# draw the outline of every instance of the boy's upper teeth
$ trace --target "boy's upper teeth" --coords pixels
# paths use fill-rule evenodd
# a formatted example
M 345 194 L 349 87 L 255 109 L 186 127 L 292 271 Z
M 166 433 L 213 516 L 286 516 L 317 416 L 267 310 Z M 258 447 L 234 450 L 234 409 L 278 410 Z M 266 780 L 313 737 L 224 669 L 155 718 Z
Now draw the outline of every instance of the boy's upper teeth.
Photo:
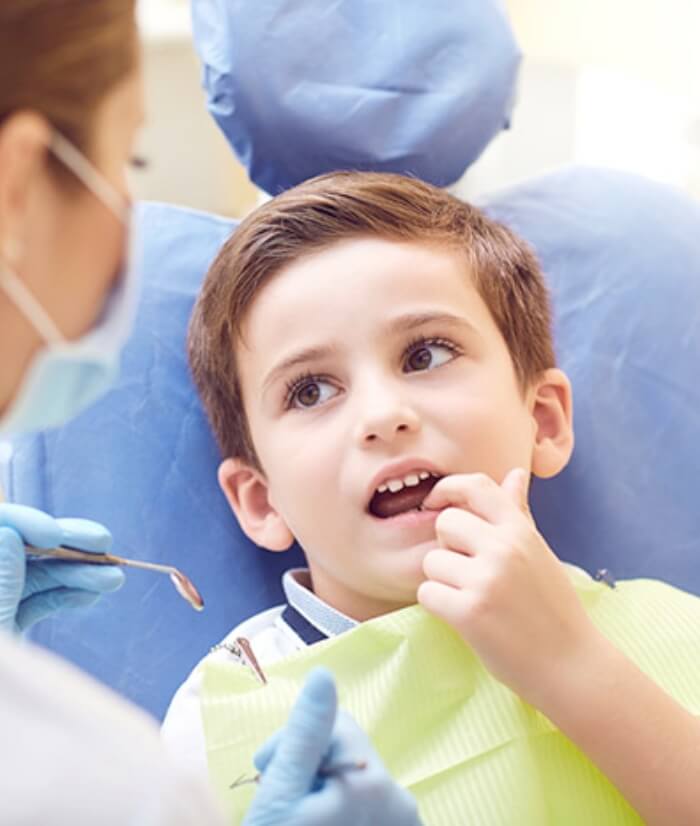
M 395 493 L 406 487 L 410 487 L 417 486 L 420 482 L 432 476 L 438 475 L 425 470 L 419 470 L 408 473 L 402 478 L 393 478 L 388 480 L 377 488 L 377 493 L 383 493 L 387 491 Z

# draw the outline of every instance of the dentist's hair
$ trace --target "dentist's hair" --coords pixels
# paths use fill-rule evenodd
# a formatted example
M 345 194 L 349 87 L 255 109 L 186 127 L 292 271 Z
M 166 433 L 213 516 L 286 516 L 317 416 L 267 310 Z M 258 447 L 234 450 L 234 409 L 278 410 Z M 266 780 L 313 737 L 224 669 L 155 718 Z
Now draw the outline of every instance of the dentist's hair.
M 33 111 L 43 116 L 58 130 L 89 156 L 94 118 L 105 95 L 137 65 L 138 45 L 135 16 L 135 0 L 0 0 L 0 125 L 16 111 Z M 48 155 L 48 161 L 58 173 L 74 183 L 73 178 Z
M 427 183 L 397 174 L 342 172 L 320 176 L 291 189 L 260 207 L 242 222 L 223 247 L 208 272 L 189 323 L 188 352 L 192 374 L 223 456 L 241 458 L 259 467 L 244 408 L 237 359 L 244 318 L 263 287 L 285 267 L 310 254 L 349 239 L 370 237 L 399 242 L 418 242 L 453 250 L 465 259 L 465 277 L 470 277 L 489 309 L 509 349 L 518 381 L 523 389 L 555 363 L 548 292 L 535 255 L 524 241 L 476 208 Z

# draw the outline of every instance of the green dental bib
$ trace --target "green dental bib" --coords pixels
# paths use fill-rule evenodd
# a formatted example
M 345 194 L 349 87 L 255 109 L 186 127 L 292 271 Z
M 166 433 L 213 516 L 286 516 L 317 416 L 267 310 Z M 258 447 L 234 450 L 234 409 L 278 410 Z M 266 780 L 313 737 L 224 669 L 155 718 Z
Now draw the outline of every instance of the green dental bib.
M 643 823 L 606 778 L 543 716 L 494 679 L 456 633 L 416 605 L 370 621 L 264 668 L 269 682 L 263 687 L 247 667 L 213 658 L 203 664 L 202 710 L 210 773 L 233 823 L 239 823 L 251 801 L 255 786 L 229 789 L 236 777 L 254 774 L 252 756 L 260 745 L 284 723 L 308 671 L 317 664 L 326 666 L 336 675 L 341 706 L 349 711 L 368 733 L 392 776 L 416 797 L 425 826 L 606 826 Z M 646 580 L 620 582 L 615 589 L 594 581 L 578 569 L 570 569 L 573 584 L 596 626 L 691 713 L 700 714 L 700 599 L 659 582 Z

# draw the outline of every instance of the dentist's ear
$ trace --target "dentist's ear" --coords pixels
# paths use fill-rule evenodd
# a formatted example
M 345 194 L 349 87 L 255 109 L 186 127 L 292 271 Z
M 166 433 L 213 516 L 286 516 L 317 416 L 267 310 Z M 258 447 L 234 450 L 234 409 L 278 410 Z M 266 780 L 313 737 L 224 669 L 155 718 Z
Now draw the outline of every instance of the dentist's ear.
M 294 543 L 294 538 L 281 515 L 276 511 L 270 502 L 268 485 L 262 473 L 241 459 L 227 458 L 221 464 L 218 471 L 219 484 L 237 518 L 244 533 L 256 544 L 271 551 L 285 551 Z
M 9 116 L 0 127 L 0 169 L 4 170 L 0 182 L 0 255 L 8 259 L 15 257 L 8 252 L 8 245 L 22 243 L 27 232 L 27 222 L 32 219 L 31 205 L 34 186 L 39 174 L 46 169 L 47 148 L 50 141 L 51 131 L 48 121 L 41 115 L 26 111 L 21 111 Z M 7 260 L 7 263 L 17 267 L 18 261 Z
M 545 370 L 532 389 L 532 413 L 535 425 L 535 440 L 532 459 L 532 473 L 542 478 L 548 478 L 556 475 L 566 466 L 572 454 L 574 445 L 573 422 L 573 406 L 571 385 L 565 373 L 555 367 Z

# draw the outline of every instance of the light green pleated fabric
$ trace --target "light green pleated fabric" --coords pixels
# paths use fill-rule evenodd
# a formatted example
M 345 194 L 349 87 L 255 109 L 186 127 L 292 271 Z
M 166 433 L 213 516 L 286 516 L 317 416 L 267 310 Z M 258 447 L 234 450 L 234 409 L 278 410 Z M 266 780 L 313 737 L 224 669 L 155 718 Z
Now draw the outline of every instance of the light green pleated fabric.
M 204 663 L 202 706 L 210 772 L 234 824 L 240 822 L 255 790 L 251 785 L 230 791 L 229 786 L 240 775 L 253 773 L 252 755 L 271 733 L 283 725 L 308 671 L 317 664 L 330 668 L 338 680 L 340 702 L 367 731 L 393 777 L 416 797 L 425 826 L 614 826 L 643 823 L 602 774 L 550 722 L 491 677 L 462 639 L 444 624 L 414 606 L 365 623 L 339 637 L 312 646 L 266 668 L 269 684 L 263 687 L 246 667 L 214 659 Z M 620 582 L 615 589 L 594 581 L 577 569 L 570 570 L 574 584 L 594 623 L 641 667 L 691 712 L 700 714 L 700 599 L 659 582 L 646 580 Z

